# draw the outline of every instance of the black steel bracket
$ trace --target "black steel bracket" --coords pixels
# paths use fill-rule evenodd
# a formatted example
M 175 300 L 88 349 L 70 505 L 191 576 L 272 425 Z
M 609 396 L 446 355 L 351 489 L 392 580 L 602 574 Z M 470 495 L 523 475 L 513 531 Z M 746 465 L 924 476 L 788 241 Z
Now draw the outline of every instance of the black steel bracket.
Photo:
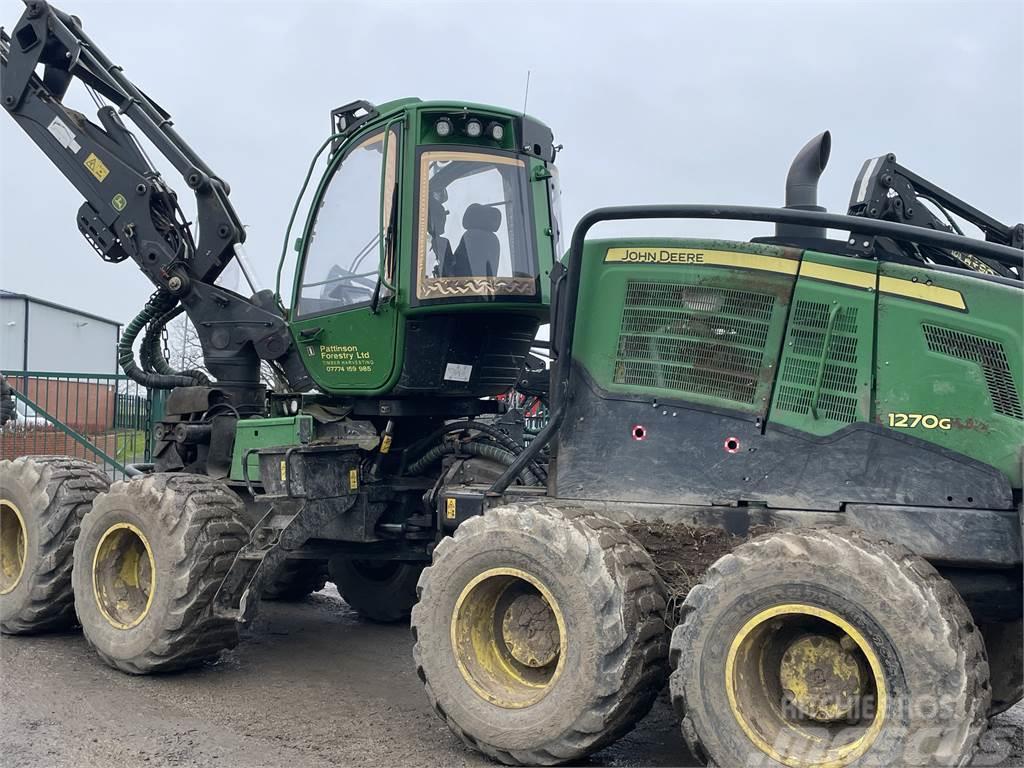
M 849 215 L 906 224 L 942 232 L 962 234 L 951 213 L 981 229 L 987 242 L 1024 250 L 1024 224 L 1006 225 L 896 162 L 896 156 L 891 153 L 865 162 L 854 184 L 848 210 Z M 1020 279 L 1020 274 L 1015 274 L 1006 263 L 980 255 L 973 239 L 967 239 L 960 248 L 930 246 L 925 242 L 909 241 L 920 250 L 909 255 L 941 265 L 969 269 L 980 273 Z M 851 232 L 849 244 L 853 250 L 865 255 L 875 253 L 876 236 L 859 232 Z M 936 215 L 926 202 L 945 214 L 945 220 Z

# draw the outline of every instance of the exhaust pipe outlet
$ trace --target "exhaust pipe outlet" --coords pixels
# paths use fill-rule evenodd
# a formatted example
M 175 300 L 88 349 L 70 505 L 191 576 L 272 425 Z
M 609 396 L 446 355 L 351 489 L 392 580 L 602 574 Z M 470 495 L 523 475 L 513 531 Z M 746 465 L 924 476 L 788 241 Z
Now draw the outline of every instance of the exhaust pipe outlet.
M 817 205 L 817 191 L 819 178 L 827 166 L 831 147 L 831 136 L 829 131 L 825 131 L 808 141 L 792 161 L 786 180 L 785 199 L 785 207 L 800 210 L 827 211 L 824 207 Z M 826 228 L 777 224 L 776 229 L 776 237 L 818 238 L 824 239 L 826 235 Z

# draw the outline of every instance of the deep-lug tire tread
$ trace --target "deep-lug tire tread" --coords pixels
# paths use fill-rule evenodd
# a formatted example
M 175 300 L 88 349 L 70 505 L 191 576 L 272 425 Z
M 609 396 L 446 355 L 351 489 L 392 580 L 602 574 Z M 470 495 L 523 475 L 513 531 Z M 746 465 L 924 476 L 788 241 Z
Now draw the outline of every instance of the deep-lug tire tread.
M 114 483 L 108 494 L 112 503 L 118 496 L 123 501 L 147 506 L 157 524 L 181 541 L 181 553 L 173 566 L 172 587 L 174 597 L 165 616 L 159 637 L 143 652 L 129 659 L 114 658 L 89 642 L 108 665 L 132 674 L 145 674 L 174 671 L 194 666 L 216 657 L 222 651 L 238 644 L 238 624 L 232 619 L 216 616 L 212 610 L 212 601 L 237 553 L 250 537 L 241 499 L 217 481 L 199 476 L 180 474 L 152 474 L 131 481 Z M 98 516 L 106 507 L 108 499 L 101 497 L 94 508 Z
M 600 596 L 608 643 L 599 661 L 599 673 L 606 693 L 592 704 L 562 735 L 535 749 L 510 751 L 497 748 L 470 736 L 443 709 L 433 691 L 422 664 L 419 642 L 414 646 L 414 661 L 433 709 L 467 745 L 507 765 L 554 765 L 586 756 L 619 739 L 649 712 L 666 679 L 668 639 L 664 615 L 666 606 L 665 587 L 648 553 L 617 523 L 575 508 L 557 508 L 549 504 L 515 503 L 496 508 L 461 524 L 452 537 L 441 541 L 434 553 L 435 564 L 462 541 L 489 528 L 528 533 L 542 540 L 571 537 L 583 548 L 578 569 L 580 587 Z M 420 578 L 417 589 L 420 600 L 430 602 L 431 567 L 426 568 Z M 419 602 L 411 614 L 414 638 L 418 630 Z M 623 593 L 616 588 L 616 581 L 626 585 Z M 635 626 L 635 633 L 622 629 Z
M 110 480 L 97 464 L 66 456 L 28 456 L 0 462 L 0 473 L 23 474 L 27 476 L 32 487 L 32 507 L 44 510 L 42 524 L 36 527 L 40 537 L 41 567 L 32 577 L 34 582 L 30 592 L 30 601 L 14 616 L 0 622 L 0 631 L 6 634 L 26 634 L 67 629 L 75 624 L 74 600 L 71 579 L 74 546 L 79 534 L 81 521 L 90 508 L 96 496 L 109 488 Z
M 682 665 L 693 662 L 684 652 L 704 615 L 705 604 L 727 575 L 752 563 L 772 557 L 805 559 L 810 562 L 844 562 L 865 552 L 886 558 L 896 565 L 898 573 L 904 577 L 905 589 L 921 592 L 937 610 L 942 622 L 953 630 L 947 649 L 936 649 L 936 653 L 950 650 L 965 657 L 970 692 L 967 715 L 970 721 L 963 738 L 964 744 L 973 744 L 960 764 L 968 764 L 987 725 L 987 697 L 983 692 L 990 688 L 990 671 L 981 634 L 975 626 L 973 618 L 951 583 L 940 575 L 927 561 L 900 545 L 857 529 L 833 527 L 788 531 L 775 531 L 751 540 L 721 558 L 709 568 L 701 582 L 689 592 L 681 610 L 679 623 L 672 635 L 669 654 L 671 699 L 675 710 L 680 715 L 682 735 L 694 755 L 705 757 L 709 754 L 699 736 L 701 729 L 687 703 Z

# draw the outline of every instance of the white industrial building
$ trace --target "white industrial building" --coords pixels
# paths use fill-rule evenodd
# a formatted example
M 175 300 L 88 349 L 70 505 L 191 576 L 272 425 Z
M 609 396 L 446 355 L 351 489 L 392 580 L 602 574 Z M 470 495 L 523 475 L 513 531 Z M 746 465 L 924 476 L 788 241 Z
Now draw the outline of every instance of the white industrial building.
M 117 373 L 116 348 L 122 324 L 115 321 L 31 296 L 0 290 L 0 369 L 7 371 L 29 370 L 33 371 L 72 372 L 83 374 L 106 374 Z

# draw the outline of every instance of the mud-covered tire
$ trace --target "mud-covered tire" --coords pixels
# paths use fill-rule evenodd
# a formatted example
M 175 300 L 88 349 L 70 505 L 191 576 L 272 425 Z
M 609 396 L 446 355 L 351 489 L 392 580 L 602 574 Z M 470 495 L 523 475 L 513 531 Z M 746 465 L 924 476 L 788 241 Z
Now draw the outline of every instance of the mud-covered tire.
M 550 765 L 578 760 L 623 736 L 648 712 L 667 676 L 667 630 L 664 622 L 665 592 L 649 555 L 616 523 L 575 509 L 560 509 L 544 502 L 497 507 L 462 524 L 451 538 L 444 539 L 436 549 L 432 565 L 424 571 L 419 582 L 420 598 L 412 613 L 415 665 L 434 710 L 466 744 L 506 764 Z M 525 572 L 545 586 L 561 615 L 565 641 L 559 648 L 560 671 L 546 685 L 547 691 L 533 704 L 511 708 L 484 697 L 460 669 L 453 640 L 459 603 L 488 573 Z
M 296 559 L 286 561 L 278 570 L 271 582 L 263 588 L 262 599 L 281 602 L 292 602 L 301 601 L 311 594 L 322 590 L 326 584 L 328 576 L 326 560 L 304 560 Z
M 873 650 L 887 706 L 876 733 L 835 765 L 962 765 L 969 761 L 985 728 L 990 696 L 989 671 L 981 636 L 959 594 L 930 564 L 902 547 L 849 529 L 813 529 L 776 532 L 746 543 L 717 561 L 688 595 L 671 644 L 671 698 L 682 719 L 682 734 L 695 753 L 718 765 L 779 765 L 764 749 L 757 747 L 740 722 L 766 722 L 765 703 L 736 695 L 736 708 L 731 707 L 726 689 L 727 660 L 734 645 L 760 616 L 794 605 L 806 605 L 842 618 Z M 801 765 L 816 766 L 828 762 L 819 754 L 804 751 L 797 727 L 764 742 Z M 767 632 L 778 632 L 781 622 L 767 624 Z M 748 684 L 736 677 L 735 691 Z M 874 712 L 882 711 L 878 695 Z
M 1014 622 L 980 624 L 980 630 L 984 639 L 991 672 L 992 700 L 987 714 L 991 717 L 1006 711 L 1024 698 L 1024 622 L 1019 619 Z
M 343 599 L 364 618 L 377 623 L 394 623 L 407 621 L 417 598 L 417 583 L 426 564 L 421 563 L 394 561 L 362 561 L 344 557 L 333 557 L 329 562 L 330 579 L 336 586 Z
M 83 521 L 75 552 L 73 579 L 77 611 L 86 639 L 108 665 L 132 674 L 146 674 L 184 669 L 215 657 L 224 649 L 236 646 L 239 632 L 235 620 L 215 616 L 212 610 L 212 600 L 234 558 L 250 536 L 241 499 L 220 482 L 196 475 L 159 473 L 113 484 L 108 493 L 99 496 Z M 142 612 L 130 621 L 109 612 L 115 609 L 94 581 L 94 563 L 100 563 L 100 545 L 110 533 L 120 529 L 132 530 L 141 537 L 150 551 L 152 581 L 144 593 L 150 597 Z
M 0 631 L 6 634 L 23 634 L 66 629 L 75 623 L 71 577 L 73 550 L 82 518 L 91 507 L 95 497 L 109 487 L 109 477 L 94 463 L 63 456 L 36 456 L 0 461 L 0 497 L 3 501 L 3 516 L 0 522 L 0 535 L 5 542 L 22 527 L 22 541 L 16 542 L 12 552 L 4 548 L 4 584 L 0 598 Z

